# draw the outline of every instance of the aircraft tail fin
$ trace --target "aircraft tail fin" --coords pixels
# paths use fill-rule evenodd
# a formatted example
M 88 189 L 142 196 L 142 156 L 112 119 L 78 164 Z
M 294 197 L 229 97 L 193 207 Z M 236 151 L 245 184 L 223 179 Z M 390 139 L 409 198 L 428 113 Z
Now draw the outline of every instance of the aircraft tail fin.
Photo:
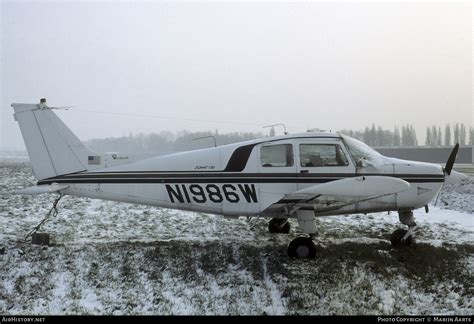
M 42 99 L 40 104 L 26 104 L 14 103 L 12 106 L 15 112 L 14 116 L 20 127 L 21 131 L 30 159 L 35 176 L 39 180 L 60 175 L 84 171 L 91 169 L 90 164 L 100 166 L 100 156 L 86 147 L 79 139 L 58 117 L 46 104 L 46 100 Z

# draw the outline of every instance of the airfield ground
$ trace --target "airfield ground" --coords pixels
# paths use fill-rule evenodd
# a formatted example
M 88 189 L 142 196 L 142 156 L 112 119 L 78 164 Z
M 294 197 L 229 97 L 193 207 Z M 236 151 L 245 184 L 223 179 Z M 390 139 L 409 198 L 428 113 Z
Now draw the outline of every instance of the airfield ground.
M 0 314 L 322 314 L 326 315 L 337 314 L 472 314 L 474 299 L 473 283 L 474 254 L 474 180 L 470 178 L 454 185 L 445 186 L 437 207 L 431 206 L 429 215 L 419 209 L 415 213 L 419 227 L 414 246 L 401 251 L 391 249 L 388 239 L 392 231 L 401 226 L 396 213 L 381 213 L 319 218 L 318 255 L 315 260 L 290 260 L 286 253 L 287 243 L 300 233 L 293 219 L 290 235 L 270 235 L 267 231 L 267 219 L 228 219 L 218 216 L 81 198 L 66 197 L 59 203 L 60 213 L 44 225 L 43 231 L 51 234 L 52 246 L 36 246 L 24 240 L 25 235 L 42 219 L 51 206 L 53 196 L 0 196 Z M 2 159 L 0 163 L 0 192 L 33 185 L 35 181 L 29 163 L 11 159 Z

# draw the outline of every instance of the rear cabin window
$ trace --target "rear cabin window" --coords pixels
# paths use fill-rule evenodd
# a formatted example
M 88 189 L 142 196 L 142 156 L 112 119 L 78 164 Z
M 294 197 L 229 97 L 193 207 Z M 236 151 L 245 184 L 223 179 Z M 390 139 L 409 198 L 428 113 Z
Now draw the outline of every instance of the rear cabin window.
M 261 165 L 264 167 L 289 167 L 294 165 L 293 153 L 293 149 L 291 144 L 283 144 L 279 145 L 265 146 L 261 147 Z
M 345 166 L 349 165 L 348 159 L 339 145 L 335 144 L 300 144 L 300 163 L 302 167 L 313 167 L 336 166 Z

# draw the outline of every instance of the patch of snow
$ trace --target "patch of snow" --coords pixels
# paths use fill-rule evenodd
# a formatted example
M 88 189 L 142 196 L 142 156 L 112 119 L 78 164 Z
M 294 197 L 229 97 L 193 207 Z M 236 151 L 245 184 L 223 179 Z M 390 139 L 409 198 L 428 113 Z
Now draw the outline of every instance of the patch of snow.
M 455 210 L 467 213 L 474 214 L 474 177 L 472 176 L 455 182 L 449 183 L 445 183 L 440 193 L 439 198 L 437 204 L 438 207 L 444 209 Z
M 59 204 L 59 215 L 50 219 L 41 230 L 51 235 L 53 245 L 46 247 L 32 246 L 24 236 L 40 222 L 49 209 L 55 197 L 46 195 L 32 196 L 0 196 L 0 248 L 5 247 L 5 254 L 0 255 L 0 314 L 94 314 L 127 315 L 131 314 L 250 315 L 300 314 L 315 315 L 413 314 L 468 315 L 472 313 L 473 296 L 469 289 L 474 269 L 473 181 L 469 180 L 460 186 L 446 186 L 439 197 L 452 201 L 449 205 L 431 206 L 428 215 L 422 209 L 414 211 L 418 227 L 415 233 L 416 246 L 404 252 L 392 250 L 388 241 L 392 230 L 405 227 L 399 223 L 397 213 L 377 213 L 366 215 L 331 216 L 317 219 L 318 231 L 316 240 L 319 255 L 316 260 L 292 260 L 287 257 L 287 244 L 301 233 L 294 218 L 290 220 L 291 230 L 289 235 L 270 235 L 267 231 L 268 219 L 227 218 L 201 213 L 186 212 L 83 198 L 64 197 Z M 33 185 L 35 181 L 28 163 L 0 160 L 0 192 Z

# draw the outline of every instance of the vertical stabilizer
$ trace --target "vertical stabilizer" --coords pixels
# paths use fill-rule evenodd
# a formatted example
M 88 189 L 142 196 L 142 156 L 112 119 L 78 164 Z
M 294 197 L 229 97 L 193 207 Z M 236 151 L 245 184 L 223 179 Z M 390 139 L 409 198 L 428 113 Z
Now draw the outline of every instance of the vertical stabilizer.
M 18 121 L 36 178 L 40 180 L 59 175 L 84 171 L 88 169 L 88 162 L 89 156 L 96 156 L 97 154 L 87 148 L 57 116 L 46 104 L 46 100 L 42 99 L 40 104 L 11 104 L 15 112 L 14 116 L 16 121 Z

